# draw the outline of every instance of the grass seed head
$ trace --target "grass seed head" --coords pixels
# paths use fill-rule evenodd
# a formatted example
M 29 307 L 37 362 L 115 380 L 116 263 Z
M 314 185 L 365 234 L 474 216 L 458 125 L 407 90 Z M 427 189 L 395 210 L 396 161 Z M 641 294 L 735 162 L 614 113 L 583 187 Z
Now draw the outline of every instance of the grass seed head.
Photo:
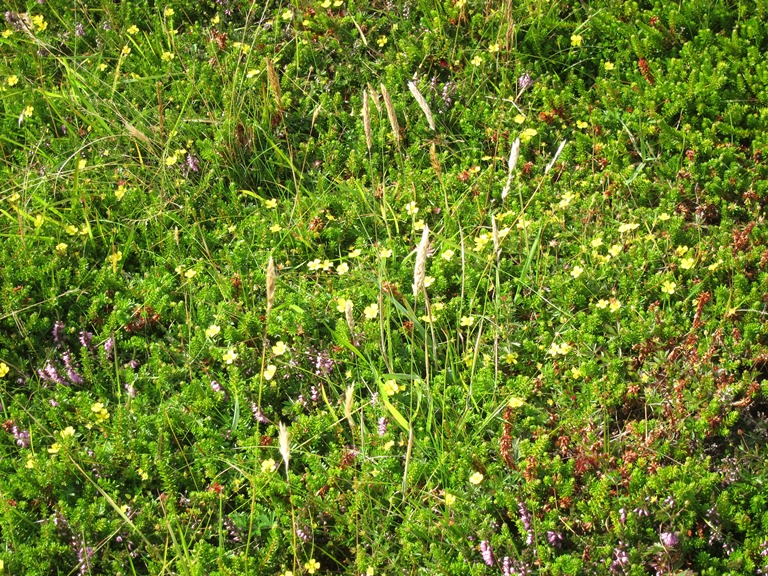
M 368 91 L 364 89 L 363 94 L 363 105 L 362 110 L 363 124 L 365 135 L 366 141 L 366 145 L 369 151 L 372 149 L 372 143 L 371 124 L 369 104 L 369 100 Z
M 431 130 L 435 131 L 435 123 L 430 109 L 427 102 L 413 81 L 409 81 L 408 84 L 409 89 L 419 105 L 426 117 Z
M 286 425 L 279 421 L 278 426 L 279 450 L 284 462 L 287 474 L 288 470 L 290 454 L 290 444 L 288 431 Z
M 268 263 L 266 275 L 266 313 L 269 314 L 274 303 L 276 272 L 273 258 L 270 257 Z
M 414 272 L 413 289 L 414 303 L 415 303 L 420 289 L 423 285 L 426 271 L 426 261 L 429 243 L 429 230 L 427 225 L 425 225 L 423 231 L 421 240 L 417 249 Z
M 397 144 L 400 144 L 400 130 L 398 121 L 392 100 L 383 82 L 380 86 L 385 106 L 394 137 Z

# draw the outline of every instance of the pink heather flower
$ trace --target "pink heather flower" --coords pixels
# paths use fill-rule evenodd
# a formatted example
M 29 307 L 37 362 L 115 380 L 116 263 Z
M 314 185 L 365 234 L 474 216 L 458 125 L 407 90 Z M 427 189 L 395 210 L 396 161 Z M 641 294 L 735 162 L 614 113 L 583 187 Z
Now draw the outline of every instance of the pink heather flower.
M 109 337 L 104 343 L 104 349 L 108 359 L 112 359 L 112 354 L 115 342 L 115 341 L 114 337 Z
M 258 405 L 254 402 L 251 407 L 252 407 L 252 411 L 255 421 L 265 424 L 269 423 L 269 421 L 263 413 Z
M 81 331 L 79 334 L 79 340 L 82 346 L 86 348 L 91 349 L 92 347 L 93 333 L 86 331 Z
M 660 539 L 663 546 L 667 548 L 671 548 L 675 546 L 679 543 L 679 539 L 676 533 L 672 532 L 662 532 L 660 535 Z
M 388 421 L 386 417 L 383 417 L 379 419 L 378 424 L 378 434 L 379 436 L 383 436 L 387 433 L 387 429 Z
M 60 321 L 55 321 L 53 329 L 53 336 L 54 342 L 58 348 L 61 344 L 65 327 L 64 323 Z
M 480 544 L 480 548 L 483 560 L 487 566 L 493 566 L 494 564 L 493 553 L 490 545 L 487 540 L 483 540 Z

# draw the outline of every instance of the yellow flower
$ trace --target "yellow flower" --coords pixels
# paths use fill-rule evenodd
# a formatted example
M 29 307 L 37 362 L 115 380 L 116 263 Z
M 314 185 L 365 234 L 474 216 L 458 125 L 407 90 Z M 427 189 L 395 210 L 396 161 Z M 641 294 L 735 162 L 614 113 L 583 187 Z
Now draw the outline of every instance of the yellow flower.
M 414 223 L 413 227 L 415 231 L 422 231 L 426 225 L 423 219 L 419 219 L 418 221 L 414 222 Z
M 274 459 L 270 458 L 265 460 L 261 463 L 261 469 L 263 473 L 274 471 L 276 468 L 276 463 Z
M 436 280 L 434 277 L 430 276 L 425 276 L 423 282 L 423 286 L 426 288 L 430 287 L 435 281 Z
M 460 320 L 460 325 L 465 327 L 469 327 L 473 325 L 474 321 L 474 317 L 470 316 L 469 317 L 465 316 L 462 316 Z
M 213 338 L 219 334 L 220 330 L 220 326 L 213 324 L 212 323 L 205 331 L 205 335 L 209 338 Z
M 231 364 L 235 361 L 238 356 L 238 355 L 233 349 L 229 349 L 224 353 L 223 358 L 226 364 Z
M 48 453 L 53 454 L 57 454 L 60 450 L 62 445 L 57 442 L 58 443 L 54 443 L 47 449 Z
M 257 69 L 248 69 L 246 73 L 246 78 L 250 79 L 251 78 L 255 77 L 259 72 L 259 70 Z
M 349 258 L 356 258 L 360 256 L 362 252 L 360 249 L 356 248 L 352 249 L 351 249 L 348 255 Z
M 524 123 L 526 119 L 524 115 L 520 114 L 518 114 L 513 118 L 514 122 L 518 124 L 522 124 Z
M 609 252 L 612 257 L 615 257 L 622 252 L 623 248 L 620 244 L 614 244 L 609 248 Z
M 58 254 L 62 255 L 66 253 L 68 246 L 67 244 L 62 242 L 56 245 L 55 249 Z
M 6 376 L 10 370 L 7 364 L 3 362 L 0 362 L 0 378 L 2 378 Z
M 69 426 L 59 432 L 62 438 L 65 438 L 74 436 L 75 432 L 74 428 L 71 426 Z
M 131 53 L 131 49 L 128 45 L 124 45 L 122 49 L 121 48 L 121 52 L 120 56 L 122 57 L 125 57 L 129 55 Z
M 618 229 L 619 233 L 625 233 L 636 229 L 640 226 L 639 225 L 638 223 L 622 223 L 619 227 Z
M 510 352 L 505 355 L 504 360 L 508 365 L 516 365 L 518 362 L 518 357 L 517 353 L 513 352 Z
M 489 51 L 490 53 L 494 53 L 499 52 L 501 48 L 500 44 L 496 43 L 492 43 L 494 44 L 489 45 Z
M 148 473 L 141 468 L 137 468 L 137 473 L 142 480 L 146 481 L 149 477 Z
M 18 82 L 18 76 L 14 75 L 11 75 L 7 77 L 6 82 L 7 86 L 13 86 L 17 84 Z
M 615 66 L 613 62 L 607 61 L 604 64 L 604 66 L 605 70 L 609 71 L 614 70 Z
M 218 14 L 217 14 L 212 18 L 211 23 L 214 26 L 220 22 L 220 18 Z
M 662 292 L 670 295 L 674 294 L 676 287 L 677 286 L 675 282 L 669 281 L 665 281 L 662 286 L 661 289 Z
M 271 199 L 267 199 L 265 202 L 265 207 L 268 209 L 273 209 L 277 207 L 277 200 L 273 198 Z
M 175 58 L 175 54 L 171 52 L 165 51 L 161 54 L 161 60 L 165 62 L 169 62 Z
M 166 7 L 163 13 L 165 17 L 169 17 L 173 16 L 175 12 L 173 8 L 169 7 Z
M 514 409 L 522 407 L 525 403 L 525 401 L 520 398 L 516 397 L 512 397 L 507 403 L 508 407 Z
M 276 356 L 280 356 L 286 353 L 288 349 L 286 345 L 283 341 L 278 341 L 272 348 L 272 354 Z
M 375 570 L 373 566 L 368 566 L 366 570 L 366 576 L 374 576 L 375 572 Z
M 337 274 L 342 275 L 346 274 L 349 270 L 349 266 L 347 263 L 343 262 L 336 266 L 336 270 Z
M 479 67 L 483 62 L 482 57 L 478 54 L 476 55 L 475 55 L 471 61 L 471 62 L 474 66 Z
M 658 219 L 661 221 L 666 221 L 670 219 L 671 218 L 669 214 L 665 212 L 658 216 Z
M 282 226 L 279 224 L 274 224 L 269 227 L 270 232 L 275 233 L 279 232 L 282 230 Z
M 176 155 L 171 155 L 166 157 L 164 162 L 167 167 L 171 167 L 172 166 L 176 163 L 178 159 Z
M 609 306 L 609 301 L 605 299 L 601 299 L 596 303 L 596 307 L 600 309 L 605 309 Z
M 307 264 L 308 267 L 310 271 L 316 271 L 320 269 L 322 265 L 322 263 L 319 259 L 315 259 Z
M 399 387 L 397 383 L 394 379 L 390 379 L 385 382 L 383 388 L 385 392 L 388 396 L 393 396 L 399 391 Z
M 25 466 L 28 469 L 32 469 L 35 467 L 36 463 L 32 454 L 29 454 L 26 461 Z
M 314 559 L 310 559 L 307 563 L 304 564 L 304 568 L 306 569 L 309 574 L 314 574 L 320 567 L 320 563 Z
M 446 492 L 444 493 L 444 497 L 445 505 L 448 506 L 452 506 L 456 501 L 456 496 L 450 493 Z
M 333 266 L 332 262 L 327 259 L 322 262 L 321 266 L 322 270 L 326 272 L 330 270 Z
M 188 269 L 184 274 L 185 278 L 190 279 L 194 277 L 197 273 L 197 271 L 193 269 Z
M 123 184 L 119 184 L 117 188 L 114 193 L 117 200 L 120 201 L 122 200 L 126 192 L 126 188 Z
M 115 267 L 120 260 L 122 260 L 122 252 L 120 251 L 115 252 L 117 253 L 112 254 L 107 257 L 107 260 L 113 268 Z
M 108 411 L 101 402 L 96 402 L 91 406 L 91 410 L 95 415 L 97 422 L 101 423 L 105 421 L 111 417 Z
M 580 35 L 572 35 L 570 38 L 571 46 L 576 47 L 577 47 L 581 46 L 583 41 L 583 37 Z
M 482 482 L 484 478 L 483 474 L 479 472 L 475 472 L 470 476 L 469 481 L 470 483 L 474 485 L 478 485 Z
M 331 7 L 331 0 L 325 0 L 321 5 L 322 8 L 326 8 L 326 9 Z
M 78 230 L 78 228 L 71 224 L 65 227 L 65 232 L 69 235 L 71 236 L 77 234 Z
M 535 129 L 531 128 L 526 128 L 520 135 L 520 139 L 522 143 L 525 143 L 529 141 L 535 136 L 537 135 L 537 131 Z
M 575 265 L 571 271 L 570 274 L 573 278 L 578 278 L 584 271 L 584 270 L 581 266 L 577 265 Z
M 405 210 L 407 214 L 412 216 L 418 213 L 419 209 L 415 201 L 412 201 L 405 205 Z
M 596 248 L 597 248 L 603 245 L 603 242 L 602 237 L 594 237 L 590 243 L 591 247 Z
M 570 369 L 572 379 L 573 378 L 576 379 L 582 378 L 583 374 L 580 367 L 575 367 L 575 366 Z
M 344 298 L 338 298 L 337 300 L 337 304 L 336 308 L 338 312 L 343 313 L 345 313 L 348 302 L 351 306 L 352 302 L 351 301 Z
M 723 262 L 723 259 L 719 259 L 718 261 L 711 264 L 706 268 L 710 271 L 716 271 Z
M 387 37 L 382 35 L 377 39 L 377 43 L 380 48 L 382 48 L 386 45 L 388 41 Z
M 139 28 L 134 24 L 135 25 L 132 25 L 126 30 L 129 35 L 134 35 L 138 33 L 139 32 Z
M 620 309 L 622 305 L 620 301 L 615 298 L 611 298 L 609 301 L 609 309 L 610 311 L 615 313 L 616 312 Z
M 580 120 L 576 122 L 576 124 L 577 128 L 581 129 L 585 129 L 588 128 L 589 124 L 586 122 Z
M 43 16 L 41 15 L 36 15 L 31 18 L 34 27 L 36 31 L 43 31 L 47 29 L 48 25 Z
M 0 35 L 1 37 L 6 39 L 13 35 L 13 30 L 11 29 L 5 29 Z
M 385 248 L 381 248 L 378 254 L 380 259 L 385 259 L 391 257 L 393 253 L 391 249 Z
M 293 17 L 293 11 L 289 9 L 286 9 L 282 14 L 281 16 L 283 20 L 291 20 Z
M 455 252 L 453 250 L 447 249 L 449 250 L 445 250 L 441 255 L 441 258 L 446 261 L 451 261 L 454 256 Z
M 265 380 L 269 381 L 272 380 L 276 372 L 276 366 L 272 364 L 270 364 L 265 368 L 264 373 L 263 375 Z
M 393 440 L 391 440 L 387 442 L 382 446 L 383 451 L 384 450 L 389 450 L 394 446 L 395 442 Z
M 680 267 L 685 270 L 687 270 L 693 268 L 695 264 L 695 259 L 690 257 L 686 257 L 688 258 L 683 258 L 680 263 Z

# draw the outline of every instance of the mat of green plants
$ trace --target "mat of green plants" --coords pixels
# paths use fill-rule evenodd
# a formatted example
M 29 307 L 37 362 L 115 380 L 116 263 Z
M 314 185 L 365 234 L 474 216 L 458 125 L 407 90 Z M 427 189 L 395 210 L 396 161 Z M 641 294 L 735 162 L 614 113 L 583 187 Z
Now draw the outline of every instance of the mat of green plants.
M 768 573 L 768 156 L 768 9 L 762 0 L 711 0 L 630 2 L 543 0 L 229 0 L 7 1 L 0 32 L 0 574 L 29 575 L 645 575 L 759 575 Z

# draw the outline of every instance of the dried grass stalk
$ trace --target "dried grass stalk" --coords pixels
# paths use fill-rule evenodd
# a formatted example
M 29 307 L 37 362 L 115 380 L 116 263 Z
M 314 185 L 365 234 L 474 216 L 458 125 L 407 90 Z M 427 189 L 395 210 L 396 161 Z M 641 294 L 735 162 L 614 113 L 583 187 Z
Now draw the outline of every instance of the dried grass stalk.
M 365 132 L 366 144 L 369 151 L 370 152 L 372 148 L 371 121 L 370 117 L 369 100 L 368 90 L 363 90 L 363 103 L 362 112 L 364 132 Z
M 430 146 L 430 152 L 429 150 L 431 164 L 438 177 L 441 177 L 442 173 L 440 162 L 436 152 L 436 148 L 434 142 Z
M 417 249 L 414 272 L 413 289 L 414 305 L 416 302 L 418 294 L 423 285 L 425 276 L 426 266 L 426 261 L 429 243 L 429 233 L 428 226 L 425 225 L 423 231 L 422 237 Z
M 269 83 L 271 87 L 280 113 L 282 114 L 283 110 L 282 105 L 282 101 L 280 83 L 278 76 L 273 63 L 270 58 L 266 58 L 266 64 Z
M 269 315 L 274 303 L 276 274 L 274 260 L 270 256 L 267 268 L 266 277 L 266 314 Z
M 560 144 L 553 158 L 548 164 L 545 169 L 545 175 L 551 170 L 558 158 L 565 146 L 568 141 L 564 139 Z
M 512 174 L 518 159 L 520 146 L 520 141 L 519 136 L 513 143 L 508 162 L 508 176 L 506 184 L 502 192 L 501 198 L 504 200 L 508 194 L 511 186 Z
M 390 96 L 383 82 L 380 86 L 385 106 L 389 120 L 396 143 L 399 145 L 400 141 L 400 130 L 395 110 Z
M 289 461 L 290 455 L 290 443 L 287 428 L 282 422 L 278 422 L 279 450 L 286 468 L 286 474 L 288 474 Z
M 491 215 L 492 231 L 492 237 L 494 248 L 494 256 L 498 259 L 500 252 L 500 240 L 499 235 L 498 228 L 495 215 Z
M 381 112 L 381 105 L 379 95 L 369 82 L 367 85 L 369 95 L 375 106 L 379 115 Z
M 354 385 L 349 385 L 345 392 L 344 411 L 345 417 L 349 424 L 350 428 L 354 433 L 354 422 L 352 418 L 352 408 L 354 396 Z
M 351 300 L 347 300 L 345 307 L 345 318 L 350 331 L 350 335 L 354 336 L 354 323 L 353 308 L 353 304 Z
M 419 105 L 426 117 L 431 130 L 435 131 L 435 123 L 430 109 L 427 102 L 413 81 L 409 81 L 408 86 L 410 91 Z

